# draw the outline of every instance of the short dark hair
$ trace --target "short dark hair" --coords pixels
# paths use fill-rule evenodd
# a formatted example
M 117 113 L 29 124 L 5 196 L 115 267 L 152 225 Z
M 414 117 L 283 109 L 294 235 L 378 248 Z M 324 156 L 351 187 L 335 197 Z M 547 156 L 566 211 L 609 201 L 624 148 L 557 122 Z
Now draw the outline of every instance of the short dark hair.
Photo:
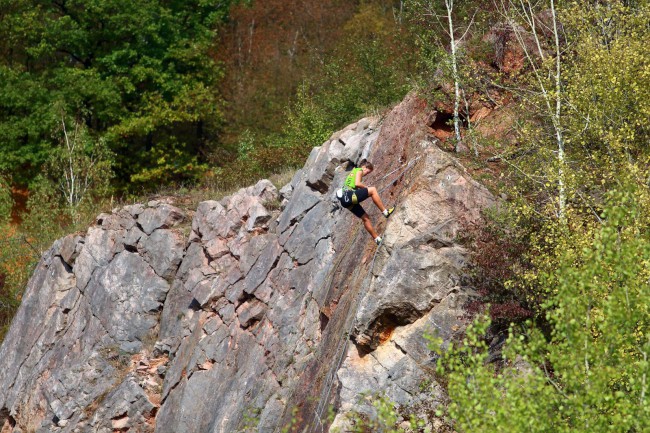
M 360 165 L 361 167 L 365 167 L 372 171 L 373 169 L 374 171 L 374 167 L 372 163 L 366 160 L 363 160 Z

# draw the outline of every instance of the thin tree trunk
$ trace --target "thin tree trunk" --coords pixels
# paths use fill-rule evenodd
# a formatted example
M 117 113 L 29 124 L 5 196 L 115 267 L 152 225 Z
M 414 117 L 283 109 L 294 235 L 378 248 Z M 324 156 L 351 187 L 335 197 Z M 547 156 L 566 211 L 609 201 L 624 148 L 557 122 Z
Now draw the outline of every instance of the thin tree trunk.
M 558 148 L 558 156 L 559 170 L 558 174 L 559 204 L 559 215 L 560 219 L 564 224 L 566 221 L 566 197 L 565 174 L 564 170 L 565 162 L 564 142 L 560 120 L 561 116 L 561 58 L 559 38 L 554 0 L 551 0 L 551 8 L 553 23 L 554 38 L 556 53 L 556 65 L 555 84 L 556 88 L 555 97 L 556 101 L 555 114 L 555 121 L 556 137 Z
M 558 218 L 562 224 L 566 223 L 566 206 L 567 198 L 565 164 L 565 150 L 561 119 L 561 55 L 557 22 L 554 0 L 550 0 L 553 24 L 553 31 L 556 59 L 554 75 L 555 95 L 550 95 L 550 90 L 546 88 L 541 73 L 528 49 L 515 20 L 509 14 L 509 9 L 502 0 L 501 4 L 504 16 L 508 19 L 514 34 L 532 68 L 548 111 L 547 114 L 551 121 L 554 129 L 557 148 L 558 172 Z M 530 27 L 540 58 L 544 60 L 544 53 L 536 27 L 533 7 L 529 1 L 519 0 L 522 17 Z
M 454 83 L 454 92 L 455 96 L 454 103 L 454 111 L 453 115 L 454 121 L 454 128 L 456 140 L 455 151 L 458 152 L 461 139 L 460 130 L 459 108 L 460 102 L 460 91 L 456 53 L 456 45 L 454 33 L 452 14 L 453 10 L 453 0 L 445 0 L 445 4 L 447 9 L 447 13 L 451 50 L 451 55 L 452 71 Z

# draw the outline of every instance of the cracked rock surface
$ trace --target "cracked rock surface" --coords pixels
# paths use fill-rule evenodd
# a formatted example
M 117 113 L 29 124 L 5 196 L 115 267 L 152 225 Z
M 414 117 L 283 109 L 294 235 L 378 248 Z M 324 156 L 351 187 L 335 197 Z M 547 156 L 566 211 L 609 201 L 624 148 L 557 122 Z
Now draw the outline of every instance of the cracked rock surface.
M 422 383 L 430 378 L 434 364 L 423 333 L 434 330 L 447 342 L 465 327 L 463 305 L 474 293 L 464 282 L 467 253 L 455 240 L 463 221 L 479 221 L 481 210 L 494 202 L 487 190 L 474 182 L 456 160 L 438 148 L 424 132 L 425 104 L 411 95 L 382 121 L 366 118 L 339 131 L 320 147 L 314 149 L 304 167 L 280 191 L 267 179 L 227 197 L 200 203 L 191 218 L 170 199 L 129 206 L 100 216 L 84 235 L 72 235 L 57 241 L 41 260 L 25 292 L 22 305 L 0 349 L 0 427 L 3 432 L 198 432 L 278 431 L 296 417 L 298 431 L 321 422 L 314 414 L 328 403 L 335 407 L 334 426 L 345 428 L 349 411 L 369 412 L 370 406 L 360 398 L 364 392 L 383 391 L 398 404 L 411 405 L 423 402 Z M 376 165 L 366 182 L 381 189 L 384 202 L 398 208 L 387 221 L 369 201 L 363 204 L 386 241 L 379 251 L 352 213 L 339 208 L 334 194 L 351 168 L 367 157 Z
M 147 206 L 129 206 L 98 217 L 96 224 L 84 235 L 71 235 L 56 242 L 40 261 L 26 289 L 21 306 L 0 349 L 0 404 L 1 424 L 10 431 L 66 432 L 79 431 L 113 431 L 113 418 L 118 417 L 125 426 L 151 425 L 159 403 L 155 395 L 159 386 L 155 382 L 140 384 L 141 375 L 133 366 L 136 358 L 147 354 L 158 333 L 160 313 L 170 287 L 168 278 L 175 273 L 184 250 L 185 240 L 173 227 L 183 222 L 184 212 L 167 203 L 152 202 Z

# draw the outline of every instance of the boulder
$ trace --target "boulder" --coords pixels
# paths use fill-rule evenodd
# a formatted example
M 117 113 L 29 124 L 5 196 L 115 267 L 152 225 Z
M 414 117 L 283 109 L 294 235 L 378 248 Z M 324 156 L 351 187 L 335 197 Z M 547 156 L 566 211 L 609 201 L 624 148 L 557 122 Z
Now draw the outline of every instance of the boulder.
M 146 208 L 143 212 L 139 214 L 137 222 L 145 233 L 149 235 L 155 230 L 160 228 L 167 229 L 171 228 L 182 222 L 185 218 L 185 215 L 183 211 L 176 207 L 168 204 L 161 204 L 156 207 L 152 207 Z

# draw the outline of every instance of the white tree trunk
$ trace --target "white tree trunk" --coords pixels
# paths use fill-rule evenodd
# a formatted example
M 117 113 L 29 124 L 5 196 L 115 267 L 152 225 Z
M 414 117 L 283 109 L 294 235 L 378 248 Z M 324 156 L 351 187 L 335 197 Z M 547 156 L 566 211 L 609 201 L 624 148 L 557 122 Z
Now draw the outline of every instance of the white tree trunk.
M 458 71 L 456 51 L 456 43 L 454 35 L 454 31 L 452 14 L 453 10 L 453 0 L 445 0 L 445 4 L 447 11 L 447 17 L 449 30 L 451 54 L 452 72 L 454 83 L 454 92 L 455 96 L 454 101 L 454 111 L 453 115 L 454 119 L 454 129 L 456 141 L 455 151 L 458 152 L 461 139 L 460 130 L 459 108 L 460 102 L 460 89 Z
M 565 173 L 564 168 L 565 164 L 564 145 L 563 135 L 560 121 L 561 115 L 561 57 L 559 37 L 554 0 L 550 0 L 551 6 L 553 25 L 554 40 L 556 53 L 555 90 L 555 123 L 556 137 L 558 149 L 558 156 L 559 170 L 558 174 L 559 214 L 560 219 L 563 223 L 566 222 L 566 196 Z
M 510 8 L 505 3 L 501 2 L 502 13 L 507 19 L 519 44 L 532 68 L 547 109 L 547 114 L 550 119 L 554 129 L 557 150 L 558 170 L 558 218 L 562 223 L 566 223 L 566 206 L 567 198 L 565 164 L 565 150 L 563 132 L 561 125 L 562 92 L 561 85 L 561 54 L 555 6 L 555 0 L 550 0 L 551 11 L 553 23 L 553 31 L 555 54 L 555 70 L 553 74 L 555 90 L 553 95 L 544 83 L 544 78 L 526 44 L 521 30 L 516 21 L 510 14 Z M 543 61 L 545 56 L 537 29 L 532 5 L 529 0 L 519 0 L 520 10 L 520 16 L 530 28 L 530 34 L 534 39 L 539 56 Z

